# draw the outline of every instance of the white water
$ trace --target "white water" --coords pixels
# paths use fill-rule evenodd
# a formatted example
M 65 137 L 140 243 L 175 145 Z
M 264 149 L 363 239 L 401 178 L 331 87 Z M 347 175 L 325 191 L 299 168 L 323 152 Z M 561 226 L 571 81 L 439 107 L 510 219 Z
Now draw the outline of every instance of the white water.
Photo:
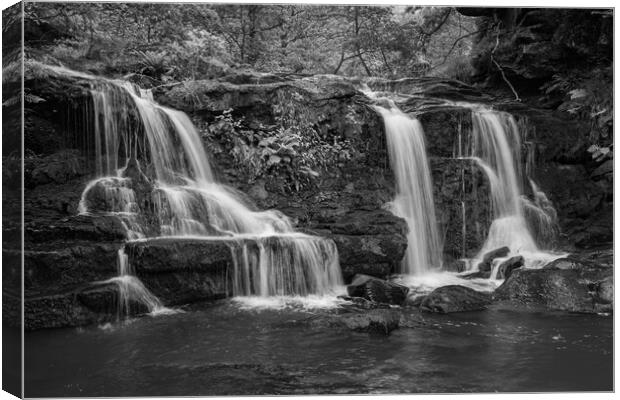
M 557 230 L 557 221 L 555 217 L 555 211 L 547 198 L 536 186 L 533 181 L 529 181 L 535 194 L 533 203 L 523 194 L 521 168 L 521 135 L 517 124 L 513 116 L 507 113 L 481 109 L 476 109 L 471 111 L 473 124 L 470 157 L 474 158 L 486 175 L 490 183 L 493 218 L 486 241 L 470 265 L 474 270 L 486 252 L 505 246 L 511 248 L 508 257 L 495 259 L 492 268 L 492 278 L 497 277 L 497 268 L 501 262 L 515 255 L 523 255 L 526 268 L 538 268 L 564 255 L 541 250 L 538 246 L 523 208 L 528 209 L 528 214 L 536 217 L 537 224 L 536 229 L 546 235 L 550 235 Z
M 94 140 L 96 178 L 87 184 L 79 204 L 79 214 L 116 215 L 126 227 L 128 240 L 163 236 L 181 238 L 196 236 L 204 238 L 228 238 L 234 261 L 233 284 L 235 296 L 316 296 L 333 295 L 343 287 L 336 244 L 328 239 L 295 233 L 290 220 L 278 210 L 254 211 L 242 199 L 238 192 L 215 181 L 199 134 L 185 113 L 161 106 L 154 102 L 151 94 L 127 82 L 103 79 L 59 67 L 46 67 L 53 73 L 80 77 L 90 80 L 94 115 L 91 115 Z M 142 303 L 155 314 L 164 307 L 133 273 L 127 256 L 122 249 L 119 253 L 119 276 L 108 281 L 118 283 L 122 308 L 126 311 L 132 301 Z M 145 223 L 145 216 L 149 211 L 155 216 L 156 222 Z M 141 171 L 138 159 L 148 161 Z M 132 110 L 139 118 L 139 123 L 131 118 Z
M 433 196 L 431 176 L 426 151 L 423 128 L 419 121 L 408 116 L 400 111 L 391 101 L 391 108 L 377 106 L 373 107 L 382 115 L 384 121 L 391 166 L 396 179 L 397 193 L 391 205 L 391 210 L 394 214 L 403 218 L 407 221 L 409 228 L 407 251 L 403 263 L 402 273 L 413 275 L 421 275 L 440 267 L 442 263 L 442 247 L 438 232 Z
M 102 284 L 113 283 L 117 285 L 119 289 L 119 293 L 118 316 L 132 315 L 132 303 L 136 303 L 145 306 L 149 313 L 153 315 L 174 313 L 172 312 L 176 312 L 163 306 L 159 299 L 150 292 L 139 279 L 135 276 L 130 264 L 128 256 L 125 252 L 124 245 L 118 252 L 117 264 L 118 272 L 118 276 L 102 282 Z

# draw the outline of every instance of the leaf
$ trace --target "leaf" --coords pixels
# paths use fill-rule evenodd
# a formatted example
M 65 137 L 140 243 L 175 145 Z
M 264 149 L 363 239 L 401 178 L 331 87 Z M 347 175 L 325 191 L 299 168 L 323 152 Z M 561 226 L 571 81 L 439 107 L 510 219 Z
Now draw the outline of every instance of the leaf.
M 320 175 L 319 173 L 307 167 L 303 166 L 301 167 L 300 168 L 300 173 L 304 175 L 309 175 L 315 177 L 319 177 Z
M 267 165 L 269 166 L 273 166 L 271 165 L 277 164 L 281 161 L 281 157 L 277 155 L 271 155 L 268 160 Z
M 568 93 L 570 96 L 571 100 L 573 100 L 583 98 L 588 96 L 588 92 L 584 89 L 575 89 L 568 92 Z

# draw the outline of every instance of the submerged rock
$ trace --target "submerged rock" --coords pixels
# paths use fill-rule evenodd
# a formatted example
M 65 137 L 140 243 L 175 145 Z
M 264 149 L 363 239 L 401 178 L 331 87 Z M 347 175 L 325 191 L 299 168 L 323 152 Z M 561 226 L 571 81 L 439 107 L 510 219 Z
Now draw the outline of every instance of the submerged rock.
M 484 254 L 482 262 L 478 264 L 479 271 L 490 271 L 493 260 L 500 257 L 505 257 L 510 253 L 510 249 L 506 246 L 493 250 Z
M 367 275 L 359 274 L 354 277 L 354 278 L 351 284 L 347 286 L 348 295 L 352 297 L 360 297 L 374 302 L 397 305 L 401 305 L 405 302 L 409 288 L 401 285 L 379 279 Z
M 446 313 L 472 311 L 483 310 L 491 303 L 491 295 L 481 292 L 459 285 L 449 285 L 436 289 L 428 295 L 419 300 L 419 308 L 423 311 L 439 313 Z
M 346 314 L 342 317 L 342 321 L 345 326 L 351 330 L 388 335 L 394 330 L 399 327 L 400 317 L 397 313 L 391 310 L 380 309 L 376 309 L 364 313 Z

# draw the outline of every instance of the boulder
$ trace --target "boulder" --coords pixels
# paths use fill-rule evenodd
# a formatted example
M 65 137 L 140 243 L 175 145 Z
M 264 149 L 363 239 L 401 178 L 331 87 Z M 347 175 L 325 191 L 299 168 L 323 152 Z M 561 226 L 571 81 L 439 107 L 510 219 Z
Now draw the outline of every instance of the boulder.
M 510 249 L 506 246 L 490 251 L 484 254 L 482 262 L 478 264 L 478 270 L 483 272 L 491 270 L 491 266 L 494 259 L 501 257 L 505 257 L 510 253 Z
M 347 292 L 349 296 L 356 297 L 360 297 L 374 302 L 397 305 L 401 305 L 405 302 L 409 288 L 404 286 L 376 278 L 368 275 L 358 274 L 354 278 L 351 284 L 347 286 Z
M 447 314 L 448 313 L 484 310 L 491 302 L 491 296 L 486 293 L 477 291 L 461 285 L 450 285 L 438 288 L 420 300 L 419 307 L 422 311 Z
M 498 266 L 497 279 L 506 279 L 512 274 L 513 270 L 522 267 L 524 264 L 524 257 L 520 256 L 514 256 L 504 261 Z
M 399 327 L 400 317 L 397 313 L 392 310 L 384 309 L 374 309 L 364 313 L 348 314 L 344 314 L 341 318 L 343 324 L 349 329 L 357 331 L 389 335 L 391 332 Z
M 345 280 L 351 279 L 355 273 L 377 271 L 377 275 L 381 277 L 385 277 L 385 271 L 394 271 L 401 262 L 404 256 L 407 244 L 406 236 L 400 234 L 362 235 L 345 235 L 336 234 L 328 236 L 335 242 L 338 249 L 341 267 L 343 271 L 347 271 L 347 275 L 344 276 Z M 367 268 L 370 264 L 374 268 Z
M 529 306 L 541 306 L 551 310 L 592 313 L 598 312 L 597 305 L 609 300 L 609 281 L 604 280 L 613 276 L 613 269 L 585 262 L 580 263 L 576 260 L 559 259 L 542 269 L 515 269 L 512 273 L 494 293 L 494 297 L 499 300 L 505 300 Z M 598 285 L 603 280 L 604 284 Z

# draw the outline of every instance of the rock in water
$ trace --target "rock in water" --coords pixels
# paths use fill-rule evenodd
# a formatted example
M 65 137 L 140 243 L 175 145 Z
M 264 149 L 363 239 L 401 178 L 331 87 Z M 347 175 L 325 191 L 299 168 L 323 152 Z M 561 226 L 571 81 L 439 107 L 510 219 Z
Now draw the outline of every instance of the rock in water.
M 343 316 L 343 322 L 347 328 L 357 331 L 382 334 L 387 335 L 399 326 L 400 316 L 391 310 L 377 309 L 364 313 L 350 314 Z
M 609 294 L 611 289 L 613 272 L 612 268 L 604 266 L 596 266 L 591 263 L 565 259 L 551 263 L 556 266 L 547 266 L 541 269 L 516 269 L 512 273 L 496 291 L 494 295 L 496 299 L 514 301 L 525 305 L 536 306 L 542 306 L 552 310 L 557 310 L 594 313 L 599 312 L 599 305 L 611 300 Z
M 463 279 L 471 280 L 472 279 L 489 279 L 491 274 L 491 271 L 475 271 L 477 272 L 473 272 L 461 275 L 459 276 Z
M 446 313 L 472 311 L 483 310 L 491 303 L 491 297 L 489 294 L 477 291 L 461 285 L 450 285 L 438 288 L 422 299 L 420 303 L 420 310 L 429 312 L 442 313 Z
M 484 254 L 482 262 L 478 264 L 479 271 L 490 271 L 492 262 L 496 258 L 501 257 L 505 257 L 510 253 L 510 249 L 506 246 L 493 250 Z
M 497 279 L 507 279 L 511 275 L 514 270 L 523 266 L 524 264 L 524 258 L 521 256 L 514 256 L 503 262 L 499 265 L 497 275 Z
M 406 299 L 409 291 L 408 287 L 365 275 L 361 274 L 357 274 L 354 278 L 351 284 L 347 286 L 348 295 L 352 297 L 359 297 L 379 303 L 398 305 L 402 305 Z

